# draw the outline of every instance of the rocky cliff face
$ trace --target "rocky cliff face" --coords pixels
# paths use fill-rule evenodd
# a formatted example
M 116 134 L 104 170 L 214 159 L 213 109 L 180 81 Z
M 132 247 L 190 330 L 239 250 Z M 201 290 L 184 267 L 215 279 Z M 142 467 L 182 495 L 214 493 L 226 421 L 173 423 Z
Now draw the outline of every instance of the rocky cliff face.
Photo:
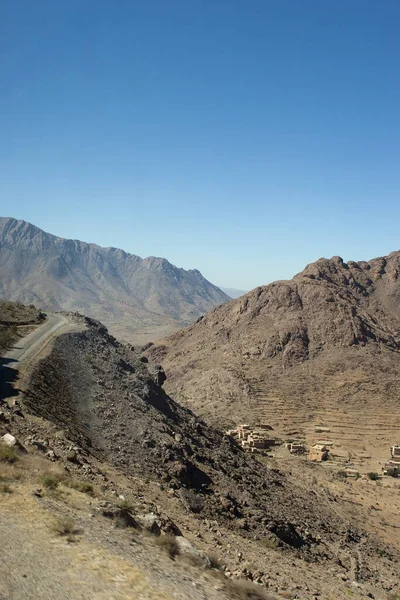
M 212 308 L 229 300 L 228 296 L 205 279 L 199 271 L 179 269 L 162 258 L 151 257 L 144 259 L 115 248 L 102 248 L 96 245 L 73 240 L 63 239 L 49 234 L 28 223 L 9 218 L 0 218 L 0 296 L 29 304 L 33 303 L 43 309 L 79 311 L 104 321 L 116 335 L 128 340 L 134 337 L 142 341 L 149 338 L 153 339 L 187 325 Z

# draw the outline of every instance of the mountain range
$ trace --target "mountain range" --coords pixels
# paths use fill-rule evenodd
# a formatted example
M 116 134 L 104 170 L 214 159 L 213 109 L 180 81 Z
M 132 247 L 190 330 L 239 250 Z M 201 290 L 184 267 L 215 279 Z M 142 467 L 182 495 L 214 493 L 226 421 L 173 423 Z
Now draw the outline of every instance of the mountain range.
M 168 334 L 191 323 L 214 307 L 231 299 L 225 293 L 205 279 L 198 270 L 185 270 L 174 266 L 164 258 L 150 257 L 144 259 L 116 248 L 104 248 L 97 245 L 58 237 L 45 232 L 29 223 L 11 218 L 0 218 L 0 297 L 35 305 L 46 310 L 77 311 L 100 320 L 105 323 L 113 334 L 128 341 L 143 342 Z

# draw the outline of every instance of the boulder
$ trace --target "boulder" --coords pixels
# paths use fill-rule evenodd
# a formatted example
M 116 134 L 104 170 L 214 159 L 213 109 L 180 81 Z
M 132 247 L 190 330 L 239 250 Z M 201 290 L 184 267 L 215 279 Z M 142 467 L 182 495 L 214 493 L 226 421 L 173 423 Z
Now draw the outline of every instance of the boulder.
M 18 447 L 18 442 L 14 435 L 7 433 L 1 437 L 3 444 L 9 447 Z
M 188 540 L 182 536 L 176 536 L 175 539 L 179 549 L 179 554 L 189 556 L 205 566 L 210 566 L 211 563 L 209 559 L 198 549 Z
M 79 461 L 77 453 L 75 450 L 71 450 L 67 453 L 66 457 L 68 461 L 79 464 Z
M 122 508 L 108 505 L 107 507 L 103 508 L 102 513 L 104 517 L 114 520 L 117 527 L 124 528 L 131 527 L 137 529 L 141 529 L 140 525 L 130 511 Z
M 27 452 L 23 445 L 20 443 L 16 437 L 9 433 L 6 433 L 0 438 L 2 443 L 7 446 L 11 448 L 13 448 L 25 453 Z
M 31 443 L 32 446 L 34 446 L 40 451 L 44 453 L 45 453 L 49 450 L 48 449 L 47 445 L 41 441 L 37 440 L 33 440 Z
M 161 524 L 158 516 L 153 513 L 148 513 L 144 515 L 136 515 L 136 520 L 140 527 L 153 534 L 158 536 L 161 532 Z

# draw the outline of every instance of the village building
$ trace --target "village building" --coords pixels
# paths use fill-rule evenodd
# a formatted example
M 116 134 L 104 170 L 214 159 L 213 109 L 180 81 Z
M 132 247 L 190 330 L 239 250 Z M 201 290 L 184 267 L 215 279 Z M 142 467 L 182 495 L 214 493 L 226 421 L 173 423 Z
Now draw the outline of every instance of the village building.
M 310 461 L 321 462 L 327 460 L 329 452 L 329 449 L 325 446 L 327 445 L 319 444 L 315 444 L 310 450 L 308 457 Z
M 305 453 L 306 449 L 305 443 L 297 441 L 295 441 L 287 444 L 288 449 L 291 454 L 301 454 Z
M 391 457 L 385 464 L 384 467 L 384 471 L 385 473 L 387 469 L 396 469 L 400 472 L 400 446 L 398 445 L 394 445 L 390 447 L 390 451 Z
M 393 445 L 395 446 L 391 446 L 391 454 L 392 460 L 400 462 L 400 446 L 398 445 Z
M 275 445 L 276 441 L 275 439 L 267 435 L 268 430 L 273 430 L 271 426 L 264 424 L 258 425 L 254 427 L 246 424 L 240 424 L 234 429 L 229 430 L 225 433 L 234 438 L 240 445 L 244 449 L 253 452 L 260 450 L 264 450 Z

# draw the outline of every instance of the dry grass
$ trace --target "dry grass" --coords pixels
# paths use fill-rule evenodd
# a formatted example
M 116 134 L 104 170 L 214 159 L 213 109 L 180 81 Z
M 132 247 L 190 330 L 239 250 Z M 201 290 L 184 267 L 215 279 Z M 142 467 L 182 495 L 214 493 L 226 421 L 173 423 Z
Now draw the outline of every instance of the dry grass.
M 272 596 L 266 593 L 264 589 L 257 585 L 247 581 L 243 580 L 232 580 L 228 582 L 229 598 L 232 600 L 272 600 Z
M 134 506 L 131 501 L 127 500 L 128 499 L 123 499 L 118 502 L 118 508 L 119 508 L 123 511 L 129 512 L 133 512 L 134 508 Z
M 0 483 L 0 493 L 12 493 L 12 489 L 8 484 L 4 483 Z
M 95 491 L 94 487 L 92 483 L 88 481 L 70 479 L 66 479 L 62 481 L 64 485 L 81 493 L 83 493 L 93 497 L 95 496 Z
M 43 486 L 49 491 L 53 491 L 57 489 L 60 481 L 59 477 L 57 475 L 50 473 L 45 473 L 40 477 L 40 481 Z
M 173 561 L 180 554 L 180 550 L 177 542 L 175 536 L 170 534 L 166 534 L 160 536 L 155 539 L 155 543 L 167 553 Z
M 35 482 L 40 481 L 43 476 L 48 475 L 56 478 L 60 483 L 65 477 L 65 472 L 62 466 L 51 463 L 46 457 L 36 454 L 28 454 L 21 456 L 19 467 L 25 481 Z
M 269 538 L 265 538 L 261 540 L 260 539 L 259 543 L 263 548 L 270 549 L 275 549 L 278 547 L 279 543 L 277 539 Z
M 76 526 L 74 521 L 71 517 L 59 516 L 54 521 L 52 525 L 52 530 L 56 533 L 61 536 L 73 536 L 78 534 L 81 532 Z
M 18 456 L 14 450 L 8 446 L 0 445 L 0 462 L 4 462 L 9 464 L 13 464 L 19 460 Z

